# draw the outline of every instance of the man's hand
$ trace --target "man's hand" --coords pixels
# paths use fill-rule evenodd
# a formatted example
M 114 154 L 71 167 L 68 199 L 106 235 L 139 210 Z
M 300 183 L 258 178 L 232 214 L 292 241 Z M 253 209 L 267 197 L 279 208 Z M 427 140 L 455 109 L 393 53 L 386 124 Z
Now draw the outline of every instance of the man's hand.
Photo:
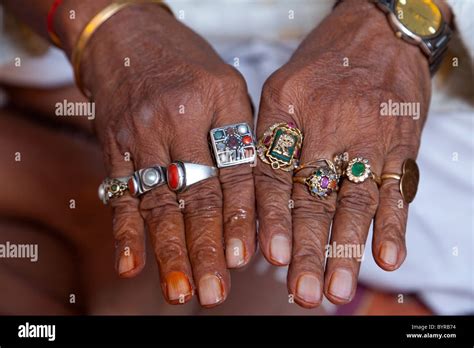
M 209 130 L 216 127 L 243 122 L 252 123 L 252 112 L 244 80 L 233 68 L 223 62 L 204 40 L 155 4 L 133 6 L 119 12 L 102 25 L 91 39 L 82 63 L 84 85 L 91 91 L 97 106 L 96 130 L 104 151 L 106 164 L 110 177 L 128 176 L 135 170 L 155 165 L 165 165 L 177 160 L 208 165 L 214 165 L 207 139 Z M 256 245 L 254 186 L 251 168 L 248 164 L 220 170 L 219 176 L 196 184 L 183 193 L 175 194 L 164 185 L 144 194 L 140 200 L 127 195 L 111 201 L 114 209 L 114 230 L 117 246 L 117 269 L 121 276 L 132 277 L 143 268 L 145 261 L 145 220 L 159 267 L 164 296 L 171 303 L 183 303 L 189 300 L 197 287 L 201 305 L 209 307 L 223 302 L 230 291 L 230 277 L 227 267 L 242 267 L 250 260 Z M 128 152 L 132 160 L 125 160 Z
M 269 78 L 263 90 L 257 130 L 258 137 L 271 125 L 278 122 L 294 122 L 304 133 L 301 164 L 320 159 L 332 159 L 335 154 L 347 151 L 350 158 L 363 157 L 369 159 L 373 171 L 379 175 L 383 172 L 400 173 L 404 159 L 416 157 L 430 97 L 430 77 L 427 59 L 417 47 L 396 38 L 383 13 L 368 1 L 344 1 L 305 39 L 289 62 Z M 361 260 L 356 256 L 330 257 L 325 265 L 326 245 L 364 246 L 374 216 L 373 256 L 380 267 L 389 271 L 399 268 L 406 256 L 405 233 L 408 207 L 402 200 L 396 180 L 386 180 L 379 189 L 372 179 L 358 185 L 344 179 L 339 192 L 323 200 L 310 195 L 306 186 L 292 183 L 292 175 L 259 162 L 255 170 L 257 205 L 259 220 L 259 239 L 262 250 L 268 261 L 276 265 L 290 265 L 288 276 L 288 289 L 295 297 L 296 302 L 305 307 L 313 307 L 321 304 L 323 292 L 334 304 L 348 303 L 354 295 Z M 420 114 L 401 117 L 381 116 L 381 105 L 390 103 L 409 102 L 419 106 Z M 301 174 L 310 174 L 308 169 Z M 294 208 L 288 203 L 294 201 Z

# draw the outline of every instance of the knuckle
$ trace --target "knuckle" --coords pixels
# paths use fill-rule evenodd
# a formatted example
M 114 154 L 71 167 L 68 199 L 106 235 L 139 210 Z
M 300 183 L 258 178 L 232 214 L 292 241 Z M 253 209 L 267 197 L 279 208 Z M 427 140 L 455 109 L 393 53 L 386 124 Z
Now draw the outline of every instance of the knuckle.
M 161 233 L 165 230 L 161 231 L 154 231 L 154 250 L 157 261 L 161 264 L 168 264 L 178 262 L 182 260 L 186 256 L 187 252 L 183 245 L 182 241 L 180 239 L 177 235 L 170 233 Z
M 334 201 L 330 198 L 326 199 L 319 199 L 315 197 L 312 196 L 308 197 L 295 198 L 295 204 L 294 208 L 293 213 L 295 217 L 307 217 L 312 220 L 321 221 L 326 221 L 331 220 L 336 210 L 336 205 Z
M 160 93 L 156 99 L 164 112 L 163 114 L 173 116 L 171 120 L 175 119 L 180 122 L 182 122 L 183 118 L 192 113 L 188 112 L 188 109 L 195 109 L 200 110 L 204 104 L 205 106 L 204 100 L 205 96 L 201 93 L 196 93 L 203 90 L 196 81 L 178 88 L 168 88 Z M 172 124 L 175 126 L 179 126 L 181 124 Z
M 314 242 L 299 242 L 298 246 L 294 246 L 293 249 L 292 264 L 295 264 L 299 266 L 299 268 L 304 268 L 306 267 L 312 270 L 322 269 L 323 265 L 323 261 L 325 257 L 324 251 Z
M 119 197 L 115 199 L 110 200 L 110 205 L 112 206 L 114 213 L 114 215 L 120 216 L 137 214 L 138 210 L 138 200 L 128 194 L 126 194 L 121 197 Z
M 199 183 L 179 195 L 180 199 L 184 201 L 185 210 L 184 211 L 187 217 L 216 215 L 222 211 L 222 193 L 216 178 L 212 178 Z
M 236 69 L 229 65 L 225 65 L 222 72 L 217 75 L 213 76 L 213 82 L 216 87 L 218 91 L 225 92 L 232 91 L 234 94 L 236 90 L 237 91 L 242 92 L 242 91 L 247 92 L 247 85 L 245 80 L 242 74 Z
M 215 264 L 217 259 L 219 259 L 219 254 L 218 250 L 222 250 L 222 245 L 218 245 L 214 240 L 209 239 L 204 242 L 197 241 L 189 246 L 189 251 L 190 255 L 193 260 L 198 260 L 199 262 L 198 267 L 205 268 Z
M 292 188 L 291 177 L 290 173 L 272 169 L 270 165 L 265 164 L 258 160 L 258 163 L 254 170 L 254 176 L 257 188 L 262 187 L 278 187 L 289 192 Z
M 115 141 L 117 145 L 120 152 L 122 153 L 128 150 L 132 147 L 133 141 L 133 137 L 129 128 L 128 127 L 124 127 L 120 124 L 115 131 L 113 136 L 114 138 L 113 140 L 111 139 L 110 141 Z
M 139 229 L 135 226 L 132 227 L 130 223 L 125 221 L 127 219 L 124 217 L 114 220 L 113 227 L 114 236 L 115 240 L 119 241 L 126 244 L 129 242 L 136 240 L 140 238 L 140 234 Z
M 113 216 L 112 227 L 115 239 L 122 241 L 130 241 L 138 238 L 143 228 L 142 224 L 143 224 L 140 214 L 139 215 L 137 204 L 132 197 L 121 197 L 113 201 Z
M 381 200 L 383 199 L 383 206 L 382 203 L 377 213 L 375 227 L 378 230 L 382 231 L 385 235 L 389 234 L 397 237 L 403 234 L 404 236 L 408 210 L 406 206 L 403 202 L 402 206 L 399 205 L 401 198 L 388 198 L 385 196 Z
M 396 218 L 392 216 L 385 217 L 376 224 L 376 230 L 380 231 L 383 235 L 383 238 L 386 239 L 390 238 L 396 240 L 402 239 L 405 234 L 405 230 L 404 226 L 401 221 Z
M 111 177 L 121 177 L 130 174 L 130 169 L 128 163 L 124 163 L 124 158 L 120 152 L 122 149 L 116 140 L 115 135 L 112 131 L 108 130 L 105 139 L 101 139 L 102 145 L 102 155 L 106 165 L 108 174 Z M 110 201 L 112 206 L 119 205 L 123 203 L 123 199 Z M 119 147 L 117 150 L 117 145 Z
M 343 191 L 338 197 L 338 204 L 340 209 L 359 214 L 372 217 L 375 213 L 379 202 L 378 199 L 377 189 L 374 187 L 370 188 L 366 183 L 360 184 L 358 188 L 350 187 L 349 189 Z M 370 185 L 374 185 L 374 183 L 369 182 Z M 351 183 L 351 187 L 352 186 L 356 184 Z M 363 185 L 366 187 L 359 187 Z
M 292 75 L 288 76 L 284 69 L 279 69 L 270 76 L 264 84 L 263 88 L 262 97 L 262 102 L 269 104 L 285 105 L 301 92 L 301 84 L 299 80 L 298 76 Z
M 253 182 L 252 167 L 244 165 L 239 166 L 230 168 L 222 168 L 220 171 L 219 178 L 222 185 L 223 189 L 241 188 L 250 185 L 253 187 Z
M 242 209 L 240 209 L 234 212 L 225 214 L 224 217 L 224 222 L 226 231 L 235 235 L 244 235 L 252 231 L 250 226 L 255 224 L 254 216 L 253 212 L 249 212 Z M 248 228 L 248 230 L 245 229 Z
M 404 209 L 397 209 L 401 200 L 402 202 L 402 197 L 400 193 L 400 190 L 398 181 L 391 180 L 389 181 L 384 181 L 380 189 L 379 200 L 380 198 L 380 205 L 388 208 L 396 212 L 399 210 L 401 211 Z M 404 208 L 405 204 L 401 207 Z
M 289 203 L 280 192 L 276 191 L 270 191 L 263 195 L 257 196 L 257 200 L 260 213 L 262 219 L 261 223 L 265 221 L 269 222 L 271 221 L 281 225 L 282 223 L 290 224 L 291 213 Z
M 420 138 L 416 137 L 413 137 L 413 132 L 406 132 L 400 131 L 396 139 L 398 140 L 391 148 L 389 152 L 391 157 L 392 161 L 398 161 L 401 169 L 402 162 L 407 158 L 415 158 L 417 153 L 420 142 Z
M 173 195 L 164 188 L 156 188 L 143 195 L 140 202 L 140 210 L 145 220 L 150 224 L 155 224 L 159 221 L 164 220 L 164 216 L 168 216 L 174 213 L 178 213 L 179 211 L 178 203 Z

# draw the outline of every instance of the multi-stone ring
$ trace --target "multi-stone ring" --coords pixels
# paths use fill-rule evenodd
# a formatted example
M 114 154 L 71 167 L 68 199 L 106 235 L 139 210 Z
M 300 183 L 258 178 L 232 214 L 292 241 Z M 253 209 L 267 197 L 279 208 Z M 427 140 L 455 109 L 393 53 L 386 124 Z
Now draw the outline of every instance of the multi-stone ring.
M 210 139 L 216 162 L 218 168 L 228 167 L 246 163 L 254 163 L 256 156 L 256 152 L 255 141 L 251 129 L 247 123 L 239 123 L 237 124 L 229 125 L 212 129 L 210 132 Z
M 326 198 L 338 189 L 339 174 L 338 176 L 336 168 L 332 161 L 327 159 L 322 159 L 315 161 L 300 165 L 295 171 L 295 174 L 306 168 L 315 168 L 308 177 L 300 176 L 293 176 L 293 182 L 304 184 L 308 187 L 311 195 L 320 198 Z
M 118 178 L 106 178 L 99 187 L 99 197 L 106 205 L 110 199 L 121 197 L 128 191 L 134 196 L 139 196 L 153 189 L 166 183 L 171 190 L 177 192 L 181 192 L 190 186 L 198 182 L 217 176 L 219 170 L 215 167 L 198 164 L 175 161 L 167 167 L 155 166 L 142 169 L 135 171 L 131 176 Z
M 166 168 L 159 166 L 153 166 L 135 171 L 131 176 L 116 178 L 106 178 L 99 187 L 98 194 L 103 203 L 106 204 L 112 199 L 123 196 L 127 191 L 134 196 L 139 196 L 149 191 L 154 188 L 162 185 L 166 183 Z
M 123 196 L 126 191 L 128 191 L 128 187 L 127 183 L 130 177 L 122 177 L 120 178 L 106 178 L 99 186 L 98 193 L 99 197 L 104 204 L 108 204 L 111 199 L 117 198 Z
M 293 122 L 287 123 L 276 123 L 269 127 L 258 141 L 257 150 L 259 157 L 265 164 L 270 164 L 273 169 L 280 169 L 284 171 L 290 171 L 296 168 L 299 163 L 299 159 L 303 138 L 302 132 L 297 128 Z

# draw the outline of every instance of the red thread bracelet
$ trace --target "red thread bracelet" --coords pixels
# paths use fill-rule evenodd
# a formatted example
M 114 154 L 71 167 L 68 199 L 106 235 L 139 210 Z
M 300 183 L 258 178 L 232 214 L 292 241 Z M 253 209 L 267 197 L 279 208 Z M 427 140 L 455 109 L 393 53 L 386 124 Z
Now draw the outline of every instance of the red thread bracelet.
M 62 2 L 64 0 L 55 0 L 51 6 L 48 13 L 47 18 L 47 29 L 50 39 L 54 44 L 55 45 L 60 48 L 61 46 L 60 40 L 56 33 L 54 29 L 54 18 L 57 9 Z

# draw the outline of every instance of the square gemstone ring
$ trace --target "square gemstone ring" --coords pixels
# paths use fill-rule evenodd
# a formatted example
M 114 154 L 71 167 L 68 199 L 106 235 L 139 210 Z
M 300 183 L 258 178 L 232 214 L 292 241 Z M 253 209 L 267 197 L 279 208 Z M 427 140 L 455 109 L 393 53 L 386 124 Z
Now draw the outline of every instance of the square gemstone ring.
M 302 132 L 297 128 L 293 122 L 287 123 L 278 123 L 274 124 L 265 131 L 258 143 L 258 147 L 257 152 L 263 163 L 270 164 L 273 169 L 280 169 L 284 171 L 291 171 L 299 166 L 299 156 L 302 144 L 303 136 Z
M 212 129 L 210 132 L 210 138 L 215 157 L 216 163 L 218 168 L 227 167 L 247 163 L 254 163 L 256 156 L 256 152 L 255 139 L 249 126 L 247 123 L 240 123 Z

